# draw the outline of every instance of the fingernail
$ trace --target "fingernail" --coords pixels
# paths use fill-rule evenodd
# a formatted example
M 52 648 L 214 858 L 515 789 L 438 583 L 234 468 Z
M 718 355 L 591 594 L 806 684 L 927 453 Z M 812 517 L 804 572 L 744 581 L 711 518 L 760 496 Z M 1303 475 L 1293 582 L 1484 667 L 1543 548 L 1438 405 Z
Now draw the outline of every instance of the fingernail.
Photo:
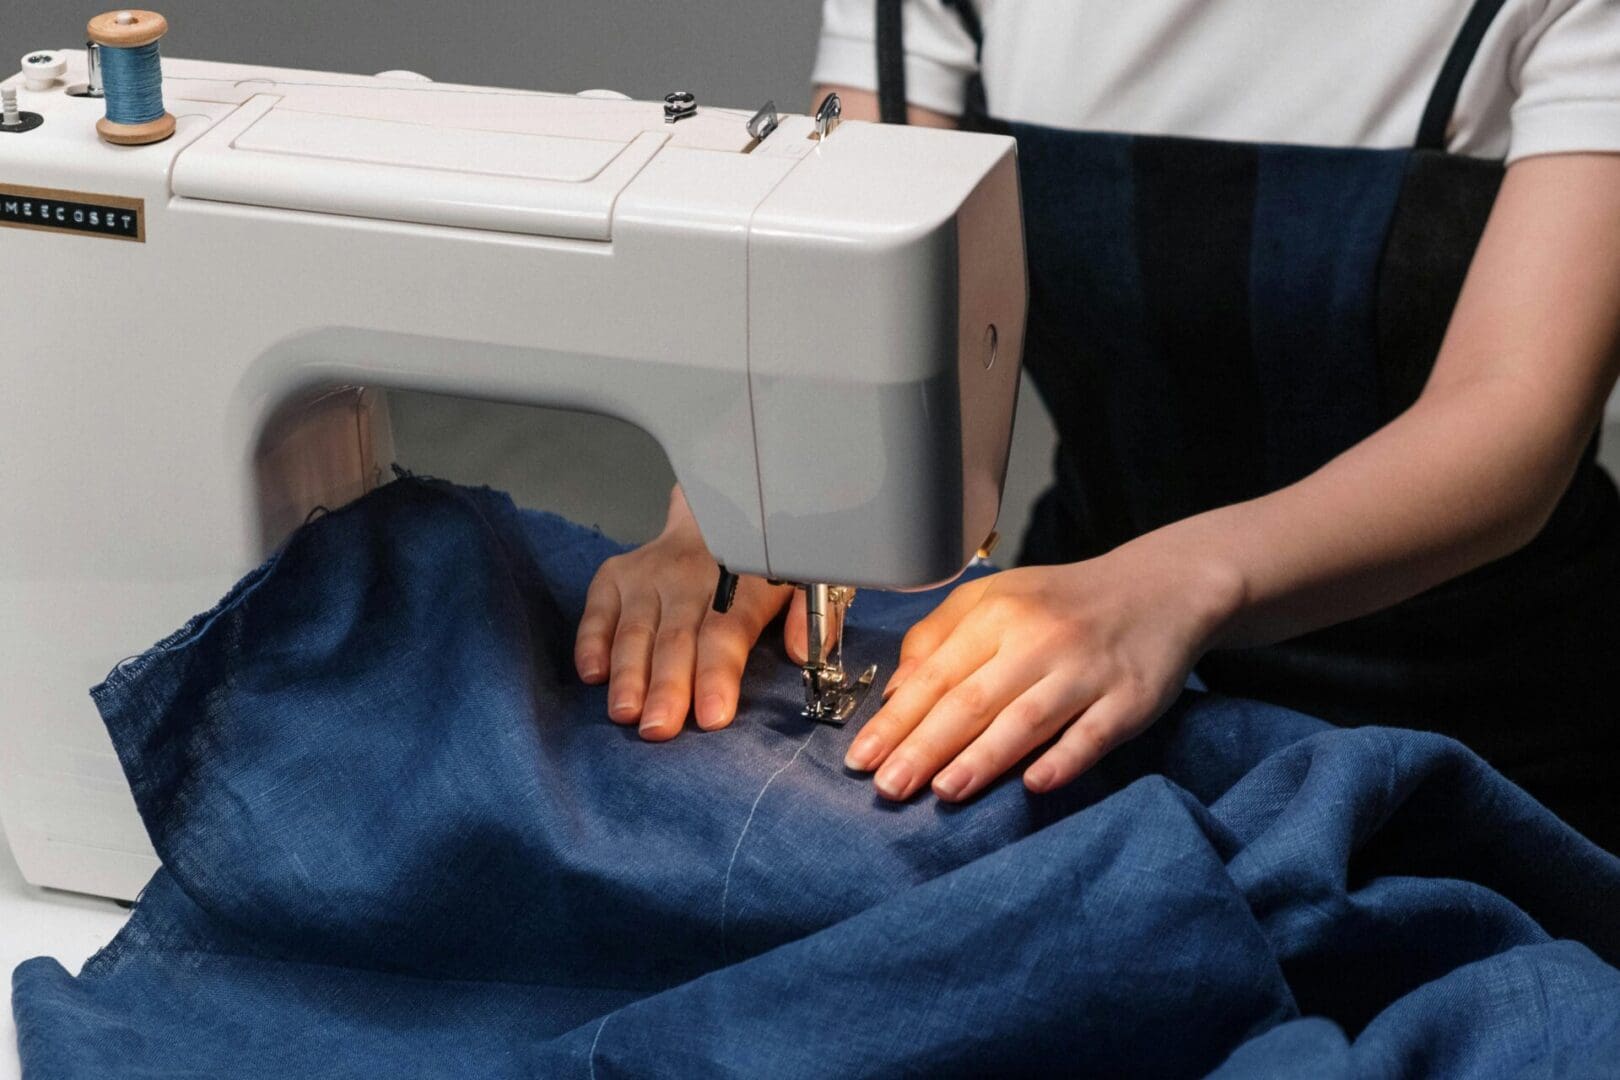
M 1026 772 L 1024 778 L 1026 786 L 1037 793 L 1045 792 L 1051 785 L 1054 779 L 1054 768 L 1046 763 L 1037 763 Z
M 621 698 L 611 704 L 609 711 L 612 718 L 626 722 L 635 718 L 637 707 L 635 699 L 631 698 Z
M 869 771 L 873 766 L 881 750 L 878 738 L 870 732 L 864 732 L 856 738 L 846 754 L 845 763 L 846 767 L 858 771 Z
M 952 765 L 936 777 L 933 782 L 933 788 L 938 795 L 948 800 L 954 800 L 961 797 L 972 781 L 972 773 L 963 766 Z
M 602 666 L 599 660 L 594 657 L 581 658 L 579 665 L 581 677 L 587 681 L 593 681 L 599 679 L 603 673 Z
M 705 696 L 699 703 L 697 708 L 698 722 L 699 726 L 707 730 L 711 730 L 724 725 L 728 719 L 724 700 L 719 694 L 711 694 Z
M 875 786 L 886 798 L 897 801 L 904 799 L 909 795 L 915 771 L 912 765 L 903 759 L 895 759 L 885 765 L 875 778 Z

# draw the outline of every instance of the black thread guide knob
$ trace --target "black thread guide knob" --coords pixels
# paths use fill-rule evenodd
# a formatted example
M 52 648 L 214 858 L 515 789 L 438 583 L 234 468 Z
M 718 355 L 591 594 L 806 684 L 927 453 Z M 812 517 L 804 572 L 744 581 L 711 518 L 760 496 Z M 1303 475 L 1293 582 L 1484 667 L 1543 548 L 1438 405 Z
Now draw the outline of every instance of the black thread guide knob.
M 738 576 L 728 571 L 722 564 L 719 568 L 719 577 L 713 602 L 713 610 L 720 614 L 725 614 L 730 610 L 734 602 L 738 581 Z

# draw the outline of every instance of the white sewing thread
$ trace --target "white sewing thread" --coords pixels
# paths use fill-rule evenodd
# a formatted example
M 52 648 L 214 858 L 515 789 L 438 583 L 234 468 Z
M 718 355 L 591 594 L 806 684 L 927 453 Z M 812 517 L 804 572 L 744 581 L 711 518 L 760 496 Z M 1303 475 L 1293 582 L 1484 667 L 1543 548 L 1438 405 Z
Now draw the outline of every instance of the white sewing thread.
M 611 1012 L 604 1016 L 597 1029 L 588 1053 L 588 1068 L 590 1080 L 595 1080 L 594 1058 L 599 1040 L 606 1024 L 613 1014 Z
M 815 735 L 817 729 L 814 728 L 786 763 L 770 775 L 754 800 L 730 857 L 723 885 L 720 923 L 722 954 L 723 959 L 729 960 L 726 921 L 730 881 L 739 852 L 759 805 L 770 786 L 780 775 L 793 765 Z

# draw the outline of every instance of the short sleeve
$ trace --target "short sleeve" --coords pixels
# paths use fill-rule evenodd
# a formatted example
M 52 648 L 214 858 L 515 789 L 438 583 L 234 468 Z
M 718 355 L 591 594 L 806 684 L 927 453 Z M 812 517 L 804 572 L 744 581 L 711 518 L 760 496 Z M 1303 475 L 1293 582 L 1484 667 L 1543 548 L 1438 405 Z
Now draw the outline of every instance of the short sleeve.
M 1511 110 L 1509 161 L 1536 155 L 1578 152 L 1620 152 L 1620 0 L 1545 0 L 1545 9 L 1521 45 L 1517 96 Z
M 906 54 L 907 95 L 909 103 L 949 115 L 960 115 L 964 110 L 967 85 L 977 69 L 976 47 L 957 15 L 940 0 L 905 0 L 902 11 Z M 812 78 L 819 85 L 840 85 L 876 91 L 875 0 L 823 0 L 823 26 Z

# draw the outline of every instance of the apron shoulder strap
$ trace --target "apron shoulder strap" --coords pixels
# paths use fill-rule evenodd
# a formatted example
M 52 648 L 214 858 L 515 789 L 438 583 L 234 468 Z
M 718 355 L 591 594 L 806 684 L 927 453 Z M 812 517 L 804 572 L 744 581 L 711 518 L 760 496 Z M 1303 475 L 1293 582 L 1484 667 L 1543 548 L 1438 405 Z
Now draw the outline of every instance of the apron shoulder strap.
M 1475 0 L 1446 57 L 1424 110 L 1415 142 L 1417 149 L 1444 151 L 1447 143 L 1447 132 L 1464 81 L 1487 31 L 1507 0 Z
M 907 116 L 905 54 L 903 36 L 903 0 L 876 0 L 876 40 L 879 113 L 881 122 L 905 124 Z M 946 6 L 956 11 L 978 52 L 982 55 L 983 40 L 982 25 L 972 0 L 943 0 Z M 967 88 L 966 119 L 985 116 L 985 98 L 981 76 L 975 75 Z
M 882 123 L 905 124 L 907 117 L 907 101 L 903 35 L 903 0 L 876 0 L 876 36 L 878 95 L 880 118 Z

